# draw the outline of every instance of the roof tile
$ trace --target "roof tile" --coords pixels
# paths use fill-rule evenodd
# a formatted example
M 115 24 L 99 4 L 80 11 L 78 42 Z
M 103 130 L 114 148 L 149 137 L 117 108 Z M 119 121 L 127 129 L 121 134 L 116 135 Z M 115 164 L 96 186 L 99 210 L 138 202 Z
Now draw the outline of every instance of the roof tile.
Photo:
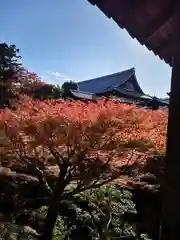
M 84 81 L 78 82 L 79 90 L 85 92 L 89 92 L 94 94 L 108 91 L 115 88 L 120 86 L 124 84 L 134 73 L 135 75 L 135 70 L 136 69 L 132 68 L 131 69 L 120 72 L 113 74 L 92 79 Z

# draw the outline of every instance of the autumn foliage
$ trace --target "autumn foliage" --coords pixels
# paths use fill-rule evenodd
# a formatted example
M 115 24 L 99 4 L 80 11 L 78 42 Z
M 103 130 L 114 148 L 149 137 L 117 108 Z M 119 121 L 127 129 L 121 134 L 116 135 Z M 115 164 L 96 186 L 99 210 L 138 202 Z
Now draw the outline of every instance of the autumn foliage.
M 167 122 L 167 112 L 162 110 L 156 111 L 152 111 L 138 108 L 132 105 L 117 104 L 110 101 L 106 103 L 102 100 L 97 103 L 85 103 L 78 101 L 65 101 L 61 100 L 55 101 L 34 101 L 27 99 L 17 106 L 16 111 L 6 110 L 1 111 L 0 118 L 0 129 L 2 133 L 2 140 L 4 136 L 8 141 L 3 140 L 0 154 L 7 159 L 9 155 L 16 153 L 15 159 L 22 154 L 38 158 L 37 160 L 45 163 L 52 157 L 50 151 L 55 149 L 62 154 L 71 150 L 76 151 L 88 149 L 89 153 L 97 154 L 104 158 L 109 156 L 116 161 L 123 161 L 125 149 L 131 150 L 143 153 L 147 153 L 158 152 L 163 153 L 165 148 L 165 141 Z
M 148 155 L 157 153 L 164 154 L 167 123 L 167 110 L 154 111 L 137 108 L 136 106 L 116 103 L 112 101 L 99 100 L 96 104 L 92 102 L 86 103 L 79 101 L 50 100 L 44 101 L 35 101 L 25 96 L 14 110 L 5 109 L 0 111 L 0 163 L 18 171 L 23 169 L 24 173 L 28 169 L 32 176 L 33 175 L 41 182 L 43 187 L 47 190 L 50 201 L 45 224 L 42 235 L 40 239 L 47 240 L 52 239 L 53 230 L 59 213 L 57 210 L 62 199 L 78 194 L 88 189 L 99 187 L 123 176 L 122 167 L 136 163 L 142 167 Z M 50 180 L 50 171 L 54 177 L 54 181 Z M 52 170 L 52 165 L 57 167 Z

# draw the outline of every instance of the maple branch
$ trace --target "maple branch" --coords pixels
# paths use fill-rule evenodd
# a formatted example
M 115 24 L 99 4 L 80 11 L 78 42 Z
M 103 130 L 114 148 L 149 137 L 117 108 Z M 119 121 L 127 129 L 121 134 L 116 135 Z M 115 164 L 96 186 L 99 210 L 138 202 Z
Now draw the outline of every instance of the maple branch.
M 25 156 L 23 159 L 27 165 L 28 166 L 32 169 L 35 170 L 35 173 L 39 181 L 42 183 L 49 193 L 51 196 L 53 193 L 53 191 L 46 180 L 46 179 L 44 175 L 44 171 L 39 168 L 32 163 L 32 158 Z M 21 159 L 22 159 L 18 152 L 17 153 Z
M 72 191 L 68 191 L 70 192 L 66 193 L 67 197 L 69 195 L 75 195 L 90 189 L 92 188 L 95 189 L 100 187 L 116 179 L 117 177 L 117 175 L 114 176 L 109 179 L 103 181 L 99 183 L 97 183 L 98 181 L 96 180 L 91 184 L 87 186 L 85 186 L 82 188 L 78 188 L 78 186 Z

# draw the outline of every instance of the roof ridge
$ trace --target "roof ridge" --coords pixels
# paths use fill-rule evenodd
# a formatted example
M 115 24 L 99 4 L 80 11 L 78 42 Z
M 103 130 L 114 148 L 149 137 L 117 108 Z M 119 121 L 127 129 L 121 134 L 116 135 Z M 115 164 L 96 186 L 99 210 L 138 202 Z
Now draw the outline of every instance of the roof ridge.
M 117 76 L 121 74 L 130 71 L 128 72 L 132 71 L 132 76 L 135 72 L 135 68 L 134 67 L 126 70 L 124 70 L 120 72 L 110 74 L 101 76 L 102 77 L 92 78 L 87 80 L 79 81 L 81 83 L 88 82 L 96 79 L 97 80 L 106 78 L 114 76 Z M 79 83 L 77 82 L 76 82 L 77 84 Z

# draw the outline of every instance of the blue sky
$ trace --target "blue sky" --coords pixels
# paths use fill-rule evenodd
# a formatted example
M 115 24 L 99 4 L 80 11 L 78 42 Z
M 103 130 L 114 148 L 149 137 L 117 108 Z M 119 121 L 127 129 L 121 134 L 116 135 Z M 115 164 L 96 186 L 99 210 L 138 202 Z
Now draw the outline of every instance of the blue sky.
M 132 67 L 136 67 L 136 75 L 141 86 L 146 93 L 163 97 L 165 96 L 170 87 L 170 67 L 142 46 L 135 40 L 130 37 L 125 30 L 121 30 L 113 21 L 108 19 L 99 9 L 89 4 L 87 0 L 32 0 L 28 1 L 22 0 L 15 1 L 9 0 L 0 0 L 0 7 L 1 24 L 0 35 L 0 41 L 5 41 L 11 44 L 15 44 L 19 47 L 23 62 L 26 68 L 37 73 L 47 81 L 54 83 L 61 84 L 67 79 L 71 79 L 75 81 L 83 80 L 121 71 Z

